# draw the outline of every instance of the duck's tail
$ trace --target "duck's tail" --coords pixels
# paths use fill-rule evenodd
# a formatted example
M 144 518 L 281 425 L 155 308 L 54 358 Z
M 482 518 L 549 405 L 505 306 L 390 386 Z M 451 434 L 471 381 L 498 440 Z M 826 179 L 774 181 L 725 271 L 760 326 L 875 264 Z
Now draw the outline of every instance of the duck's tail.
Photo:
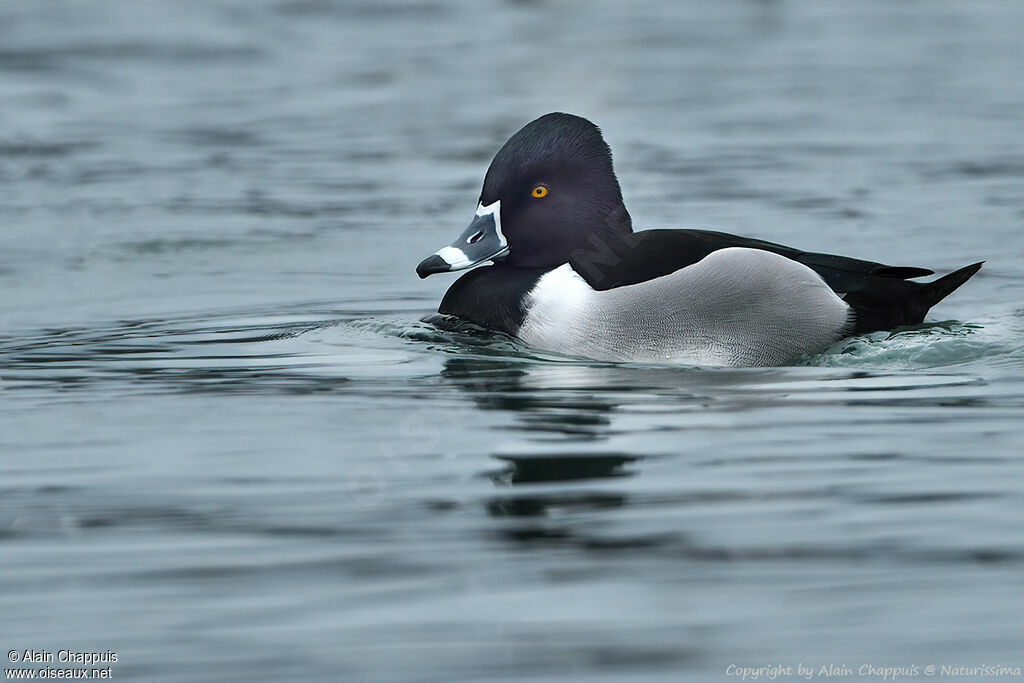
M 856 322 L 854 333 L 860 333 L 918 324 L 922 322 L 929 309 L 953 292 L 974 275 L 983 266 L 983 261 L 959 269 L 934 281 L 926 283 L 916 283 L 899 278 L 875 277 L 870 284 L 861 291 L 849 294 L 845 300 L 854 310 Z
M 984 265 L 983 261 L 959 269 L 932 282 L 925 283 L 917 295 L 919 305 L 923 308 L 922 319 L 925 312 L 933 306 L 957 289 L 976 273 Z

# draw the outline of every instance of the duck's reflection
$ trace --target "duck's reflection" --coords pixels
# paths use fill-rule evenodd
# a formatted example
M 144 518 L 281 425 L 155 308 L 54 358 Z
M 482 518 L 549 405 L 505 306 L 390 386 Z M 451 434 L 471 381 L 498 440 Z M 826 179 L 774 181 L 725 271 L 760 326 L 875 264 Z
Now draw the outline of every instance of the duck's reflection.
M 623 507 L 629 498 L 619 491 L 586 491 L 583 482 L 629 477 L 637 473 L 631 466 L 643 458 L 643 454 L 599 449 L 599 445 L 610 437 L 612 418 L 619 405 L 615 397 L 624 388 L 608 381 L 615 369 L 571 364 L 538 364 L 498 358 L 462 357 L 448 360 L 441 375 L 468 393 L 481 409 L 511 412 L 530 445 L 523 453 L 491 453 L 503 467 L 488 474 L 497 487 L 509 487 L 510 491 L 488 498 L 484 504 L 490 516 L 519 520 L 511 526 L 503 525 L 498 532 L 503 539 L 527 544 L 572 542 L 572 528 L 554 522 L 551 517 L 571 513 Z
M 564 481 L 631 476 L 633 472 L 624 468 L 625 465 L 638 460 L 639 456 L 621 453 L 587 453 L 581 454 L 551 455 L 547 454 L 513 455 L 505 454 L 493 456 L 507 463 L 506 468 L 490 476 L 496 484 L 515 484 Z
M 590 368 L 575 366 L 543 368 L 546 372 L 538 372 L 535 366 L 508 360 L 481 358 L 455 358 L 447 361 L 442 372 L 443 376 L 470 394 L 481 409 L 510 411 L 525 431 L 568 437 L 575 440 L 596 440 L 605 438 L 610 421 L 610 415 L 618 406 L 613 402 L 600 396 L 608 393 L 604 388 L 589 381 L 592 377 L 586 373 Z

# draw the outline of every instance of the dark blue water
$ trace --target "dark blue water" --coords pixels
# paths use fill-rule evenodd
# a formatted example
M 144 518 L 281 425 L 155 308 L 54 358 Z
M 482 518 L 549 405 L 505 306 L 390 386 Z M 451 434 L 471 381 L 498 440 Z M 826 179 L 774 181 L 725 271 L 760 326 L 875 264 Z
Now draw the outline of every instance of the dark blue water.
M 112 677 L 123 680 L 596 681 L 729 679 L 729 665 L 1024 665 L 1024 296 L 1024 7 L 1014 2 L 366 2 L 218 0 L 214 2 L 31 2 L 0 4 L 0 647 L 117 652 Z M 415 265 L 466 227 L 490 156 L 520 125 L 551 109 L 585 114 L 601 125 L 614 150 L 627 204 L 638 227 L 712 227 L 820 251 L 946 271 L 982 259 L 986 267 L 917 329 L 851 339 L 797 368 L 734 370 L 587 363 L 422 323 L 454 277 L 415 278 Z

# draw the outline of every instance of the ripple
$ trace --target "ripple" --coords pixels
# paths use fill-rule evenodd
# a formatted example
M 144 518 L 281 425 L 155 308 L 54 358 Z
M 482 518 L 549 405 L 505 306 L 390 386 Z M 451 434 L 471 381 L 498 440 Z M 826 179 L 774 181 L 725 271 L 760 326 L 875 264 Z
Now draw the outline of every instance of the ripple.
M 50 71 L 76 64 L 83 60 L 136 61 L 171 62 L 200 62 L 245 61 L 257 59 L 266 56 L 262 49 L 249 45 L 221 45 L 205 43 L 173 42 L 164 43 L 154 42 L 99 42 L 43 47 L 0 49 L 0 68 L 29 71 Z
M 877 332 L 847 339 L 837 343 L 827 351 L 811 360 L 811 364 L 823 367 L 856 367 L 872 369 L 916 369 L 939 368 L 985 360 L 1003 365 L 1024 368 L 1024 350 L 1020 345 L 1021 325 L 1014 317 L 1007 316 L 980 323 L 963 323 L 955 321 L 935 323 L 889 332 Z
M 98 143 L 90 141 L 68 141 L 64 142 L 32 140 L 0 140 L 0 157 L 24 157 L 47 158 L 70 156 L 80 151 L 96 147 Z

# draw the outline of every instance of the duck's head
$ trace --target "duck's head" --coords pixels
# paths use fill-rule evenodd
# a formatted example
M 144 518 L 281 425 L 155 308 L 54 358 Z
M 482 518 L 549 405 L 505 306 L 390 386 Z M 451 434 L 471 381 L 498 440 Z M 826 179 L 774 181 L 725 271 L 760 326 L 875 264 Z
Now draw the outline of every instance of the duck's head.
M 631 219 L 623 204 L 620 188 L 613 169 L 611 153 L 597 126 L 584 118 L 564 113 L 550 113 L 532 121 L 510 138 L 498 152 L 488 168 L 474 219 L 458 239 L 421 262 L 416 272 L 422 279 L 434 273 L 461 270 L 492 260 L 520 267 L 554 267 L 566 262 L 573 251 L 631 231 Z

